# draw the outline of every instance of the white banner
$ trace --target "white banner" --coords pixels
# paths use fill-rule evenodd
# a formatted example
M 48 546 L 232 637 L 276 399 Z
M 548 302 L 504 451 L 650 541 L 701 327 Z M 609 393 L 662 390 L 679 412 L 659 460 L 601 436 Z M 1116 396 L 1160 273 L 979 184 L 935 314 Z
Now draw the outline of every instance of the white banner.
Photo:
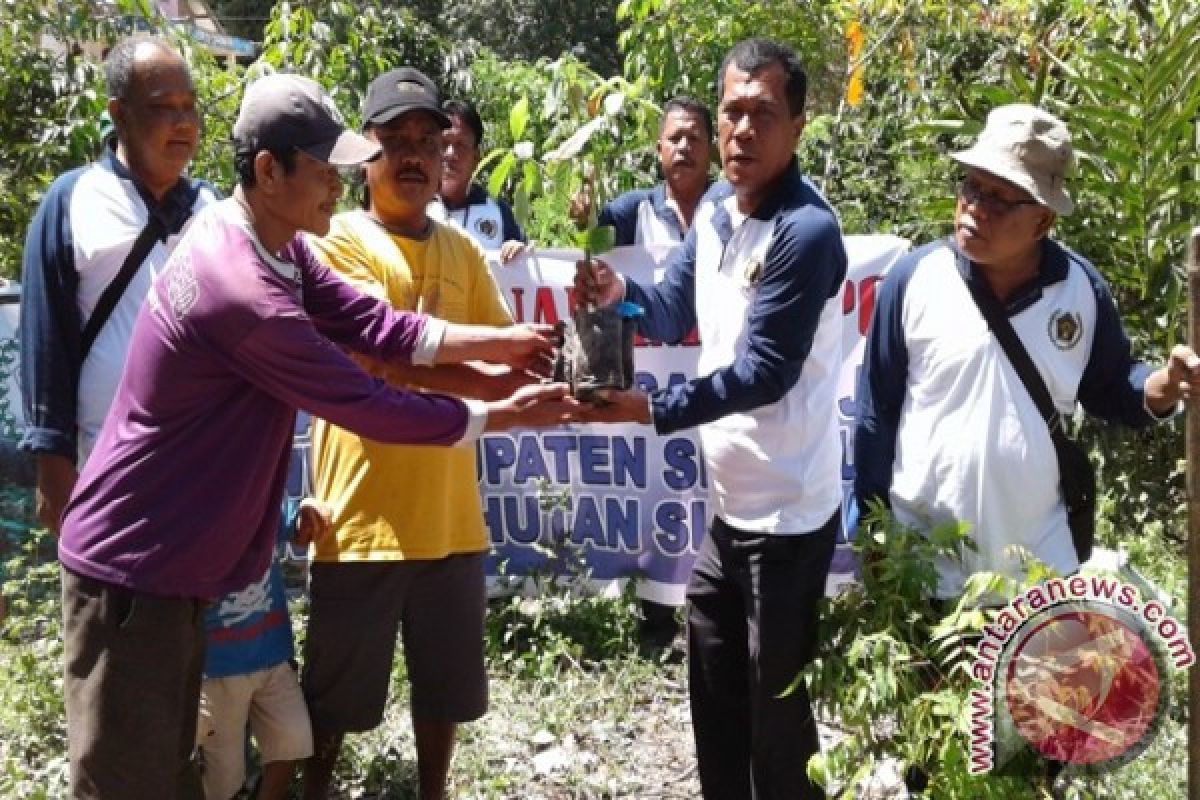
M 684 585 L 708 523 L 707 480 L 695 431 L 659 436 L 647 425 L 574 425 L 557 429 L 484 435 L 477 448 L 477 473 L 483 509 L 494 553 L 492 569 L 520 575 L 545 563 L 545 549 L 566 541 L 597 580 L 637 577 L 640 595 L 662 602 L 681 604 Z M 848 236 L 845 240 L 850 266 L 842 297 L 845 363 L 839 387 L 837 413 L 843 444 L 842 478 L 848 499 L 853 483 L 852 444 L 855 382 L 878 279 L 908 247 L 908 241 L 891 235 Z M 504 267 L 493 262 L 493 270 L 517 321 L 554 323 L 567 318 L 574 305 L 572 287 L 578 251 L 536 251 Z M 639 339 L 635 351 L 637 386 L 648 391 L 695 377 L 699 342 L 694 336 L 676 347 Z M 16 291 L 0 312 L 0 400 L 8 402 L 8 414 L 19 419 L 20 399 L 16 384 Z M 627 247 L 605 255 L 617 270 L 646 285 L 658 277 L 670 250 Z M 308 451 L 307 420 L 301 415 L 289 484 L 290 493 L 303 494 Z M 839 547 L 831 573 L 830 587 L 852 577 L 854 564 L 847 547 Z
M 477 473 L 485 517 L 494 551 L 494 571 L 503 563 L 506 574 L 521 574 L 546 562 L 543 548 L 567 546 L 585 562 L 595 580 L 636 577 L 640 595 L 661 602 L 681 604 L 685 582 L 708 523 L 707 482 L 697 436 L 691 431 L 658 437 L 651 426 L 633 425 L 574 425 L 548 431 L 520 431 L 484 435 L 477 448 Z M 842 475 L 848 498 L 853 482 L 852 445 L 855 379 L 873 306 L 875 283 L 909 245 L 898 236 L 847 236 L 850 271 L 843 290 L 844 351 L 848 356 L 841 380 L 837 410 L 844 450 Z M 573 281 L 579 251 L 537 251 L 508 265 L 491 264 L 515 318 L 520 322 L 556 322 L 568 318 L 574 306 Z M 676 347 L 639 339 L 635 348 L 636 384 L 649 391 L 695 377 L 699 343 L 694 335 Z M 604 255 L 614 269 L 645 285 L 659 277 L 670 250 L 626 246 Z M 840 547 L 831 575 L 831 586 L 852 576 L 853 564 L 848 548 Z

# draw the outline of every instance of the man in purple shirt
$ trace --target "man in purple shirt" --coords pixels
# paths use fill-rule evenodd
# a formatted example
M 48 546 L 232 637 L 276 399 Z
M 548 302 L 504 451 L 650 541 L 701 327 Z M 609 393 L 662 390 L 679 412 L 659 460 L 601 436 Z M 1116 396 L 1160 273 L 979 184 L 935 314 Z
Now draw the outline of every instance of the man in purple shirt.
M 238 184 L 233 197 L 200 213 L 152 288 L 134 327 L 129 358 L 111 410 L 64 514 L 59 552 L 62 565 L 66 700 L 72 797 L 135 800 L 203 797 L 191 760 L 204 651 L 204 604 L 261 576 L 271 556 L 295 412 L 298 407 L 362 435 L 385 442 L 450 446 L 472 442 L 485 430 L 556 424 L 574 413 L 564 385 L 528 385 L 506 400 L 488 403 L 395 390 L 359 369 L 342 348 L 381 360 L 422 366 L 482 359 L 525 369 L 539 365 L 551 351 L 547 327 L 491 328 L 450 324 L 418 314 L 394 312 L 386 303 L 357 292 L 316 261 L 300 233 L 326 234 L 341 188 L 337 170 L 376 158 L 380 148 L 342 125 L 330 98 L 310 79 L 272 74 L 248 87 L 234 130 Z

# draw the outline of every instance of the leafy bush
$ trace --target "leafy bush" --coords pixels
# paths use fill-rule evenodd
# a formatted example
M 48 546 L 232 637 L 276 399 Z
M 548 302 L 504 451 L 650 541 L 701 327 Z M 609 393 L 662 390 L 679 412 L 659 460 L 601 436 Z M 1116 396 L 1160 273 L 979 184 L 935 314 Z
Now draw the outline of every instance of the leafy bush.
M 7 577 L 0 586 L 7 606 L 7 615 L 0 624 L 0 797 L 37 799 L 65 797 L 67 774 L 65 715 L 62 692 L 62 644 L 60 628 L 59 569 L 55 555 L 56 540 L 45 531 L 30 529 L 28 494 L 6 488 L 0 504 L 1 521 L 8 546 L 0 549 L 5 560 L 0 575 Z

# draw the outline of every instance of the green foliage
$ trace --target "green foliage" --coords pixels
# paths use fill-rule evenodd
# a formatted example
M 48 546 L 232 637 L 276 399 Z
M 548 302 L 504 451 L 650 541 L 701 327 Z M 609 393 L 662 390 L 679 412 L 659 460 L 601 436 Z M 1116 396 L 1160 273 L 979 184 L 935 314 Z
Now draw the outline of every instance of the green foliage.
M 974 683 L 968 671 L 973 654 L 972 638 L 982 629 L 984 615 L 971 607 L 980 597 L 1011 592 L 1000 577 L 975 576 L 962 603 L 948 615 L 935 612 L 936 558 L 952 556 L 970 544 L 965 525 L 940 525 L 927 536 L 898 524 L 884 509 L 875 508 L 853 546 L 862 564 L 862 581 L 823 603 L 819 641 L 823 647 L 806 672 L 811 697 L 845 736 L 810 763 L 810 773 L 838 797 L 857 798 L 866 782 L 889 760 L 898 762 L 902 773 L 915 766 L 930 777 L 926 795 L 932 800 L 1036 797 L 1041 779 L 995 775 L 971 776 L 967 770 L 968 692 Z
M 47 4 L 34 0 L 8 0 L 0 22 L 0 104 L 8 112 L 0 116 L 0 277 L 17 277 L 25 232 L 44 189 L 59 172 L 87 161 L 99 148 L 98 118 L 104 106 L 103 76 L 99 66 L 80 49 L 84 42 L 111 41 L 117 34 L 112 20 L 97 19 L 81 3 Z M 52 50 L 43 46 L 44 36 L 61 44 Z M 128 12 L 133 4 L 123 0 L 117 7 Z
M 1113 3 L 1085 47 L 1062 55 L 1048 50 L 1055 67 L 1048 81 L 1048 104 L 1064 116 L 1072 130 L 1080 156 L 1079 178 L 1072 184 L 1082 213 L 1063 220 L 1060 226 L 1065 237 L 1086 253 L 1104 257 L 1101 263 L 1122 304 L 1124 315 L 1148 335 L 1139 344 L 1165 350 L 1180 337 L 1184 310 L 1184 266 L 1187 237 L 1200 211 L 1200 154 L 1197 150 L 1196 121 L 1200 113 L 1200 11 L 1194 4 L 1175 1 L 1149 3 L 1150 17 L 1141 17 L 1121 3 Z
M 479 173 L 490 172 L 489 191 L 499 195 L 509 188 L 514 199 L 514 211 L 530 238 L 544 245 L 585 246 L 576 236 L 576 224 L 567 213 L 573 198 L 582 193 L 587 196 L 591 228 L 600 205 L 621 192 L 656 181 L 653 144 L 662 110 L 649 98 L 645 80 L 627 81 L 619 77 L 605 79 L 574 57 L 565 56 L 552 63 L 540 62 L 530 71 L 520 73 L 522 82 L 513 82 L 499 107 L 507 108 L 507 125 L 492 126 L 493 147 L 479 164 Z M 489 97 L 485 101 L 490 107 L 497 102 Z M 486 64 L 485 71 L 501 65 Z
M 636 635 L 634 608 L 636 601 L 632 582 L 626 583 L 618 599 L 596 594 L 582 546 L 573 540 L 568 531 L 549 532 L 549 540 L 531 545 L 541 557 L 540 565 L 519 575 L 509 575 L 503 564 L 496 582 L 503 594 L 489 605 L 486 639 L 488 658 L 525 678 L 549 677 L 569 666 L 588 669 L 608 659 L 629 655 L 634 650 Z M 541 511 L 567 510 L 572 502 L 568 493 L 555 490 L 544 480 L 538 490 Z
M 516 61 L 533 61 L 556 58 L 567 52 L 601 73 L 612 74 L 620 70 L 617 42 L 616 0 L 507 0 L 500 2 L 481 3 L 476 0 L 450 0 L 443 2 L 419 0 L 415 5 L 420 16 L 447 39 L 474 40 L 505 59 Z
M 836 11 L 843 3 L 820 0 L 799 6 L 786 0 L 747 2 L 740 0 L 623 0 L 618 7 L 618 18 L 628 27 L 619 35 L 627 76 L 648 79 L 654 95 L 665 100 L 676 94 L 689 94 L 715 107 L 717 71 L 724 56 L 733 44 L 751 36 L 766 36 L 791 45 L 805 63 L 813 86 L 809 96 L 822 98 L 829 83 L 826 71 L 838 61 L 840 38 Z
M 350 124 L 357 128 L 366 89 L 371 80 L 386 71 L 401 66 L 412 66 L 430 75 L 434 80 L 445 79 L 443 57 L 447 48 L 443 39 L 408 8 L 396 8 L 379 0 L 320 0 L 312 3 L 279 2 L 265 30 L 260 63 L 270 68 L 308 75 L 325 86 Z
M 7 489 L 0 493 L 0 533 L 5 541 L 0 551 L 4 560 L 0 577 L 7 576 L 0 586 L 7 605 L 7 614 L 0 626 L 0 798 L 55 798 L 65 796 L 67 771 L 64 709 L 62 693 L 62 650 L 59 603 L 59 569 L 54 553 L 56 541 L 45 531 L 30 529 L 28 495 L 17 490 Z

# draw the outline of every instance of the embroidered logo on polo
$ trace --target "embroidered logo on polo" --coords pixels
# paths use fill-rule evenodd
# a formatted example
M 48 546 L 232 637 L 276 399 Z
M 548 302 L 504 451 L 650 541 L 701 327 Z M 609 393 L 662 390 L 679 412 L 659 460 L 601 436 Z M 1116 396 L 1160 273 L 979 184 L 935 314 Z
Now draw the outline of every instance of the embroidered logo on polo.
M 1082 319 L 1079 313 L 1058 309 L 1051 314 L 1048 326 L 1048 333 L 1051 340 L 1060 350 L 1068 350 L 1074 348 L 1079 342 L 1082 336 Z
M 180 319 L 186 315 L 194 305 L 197 298 L 198 290 L 192 262 L 190 255 L 184 252 L 176 253 L 174 261 L 165 272 L 162 278 L 165 284 L 168 298 L 172 311 L 176 318 Z
M 476 221 L 476 230 L 482 235 L 489 238 L 496 236 L 498 229 L 497 223 L 491 219 L 480 219 Z

